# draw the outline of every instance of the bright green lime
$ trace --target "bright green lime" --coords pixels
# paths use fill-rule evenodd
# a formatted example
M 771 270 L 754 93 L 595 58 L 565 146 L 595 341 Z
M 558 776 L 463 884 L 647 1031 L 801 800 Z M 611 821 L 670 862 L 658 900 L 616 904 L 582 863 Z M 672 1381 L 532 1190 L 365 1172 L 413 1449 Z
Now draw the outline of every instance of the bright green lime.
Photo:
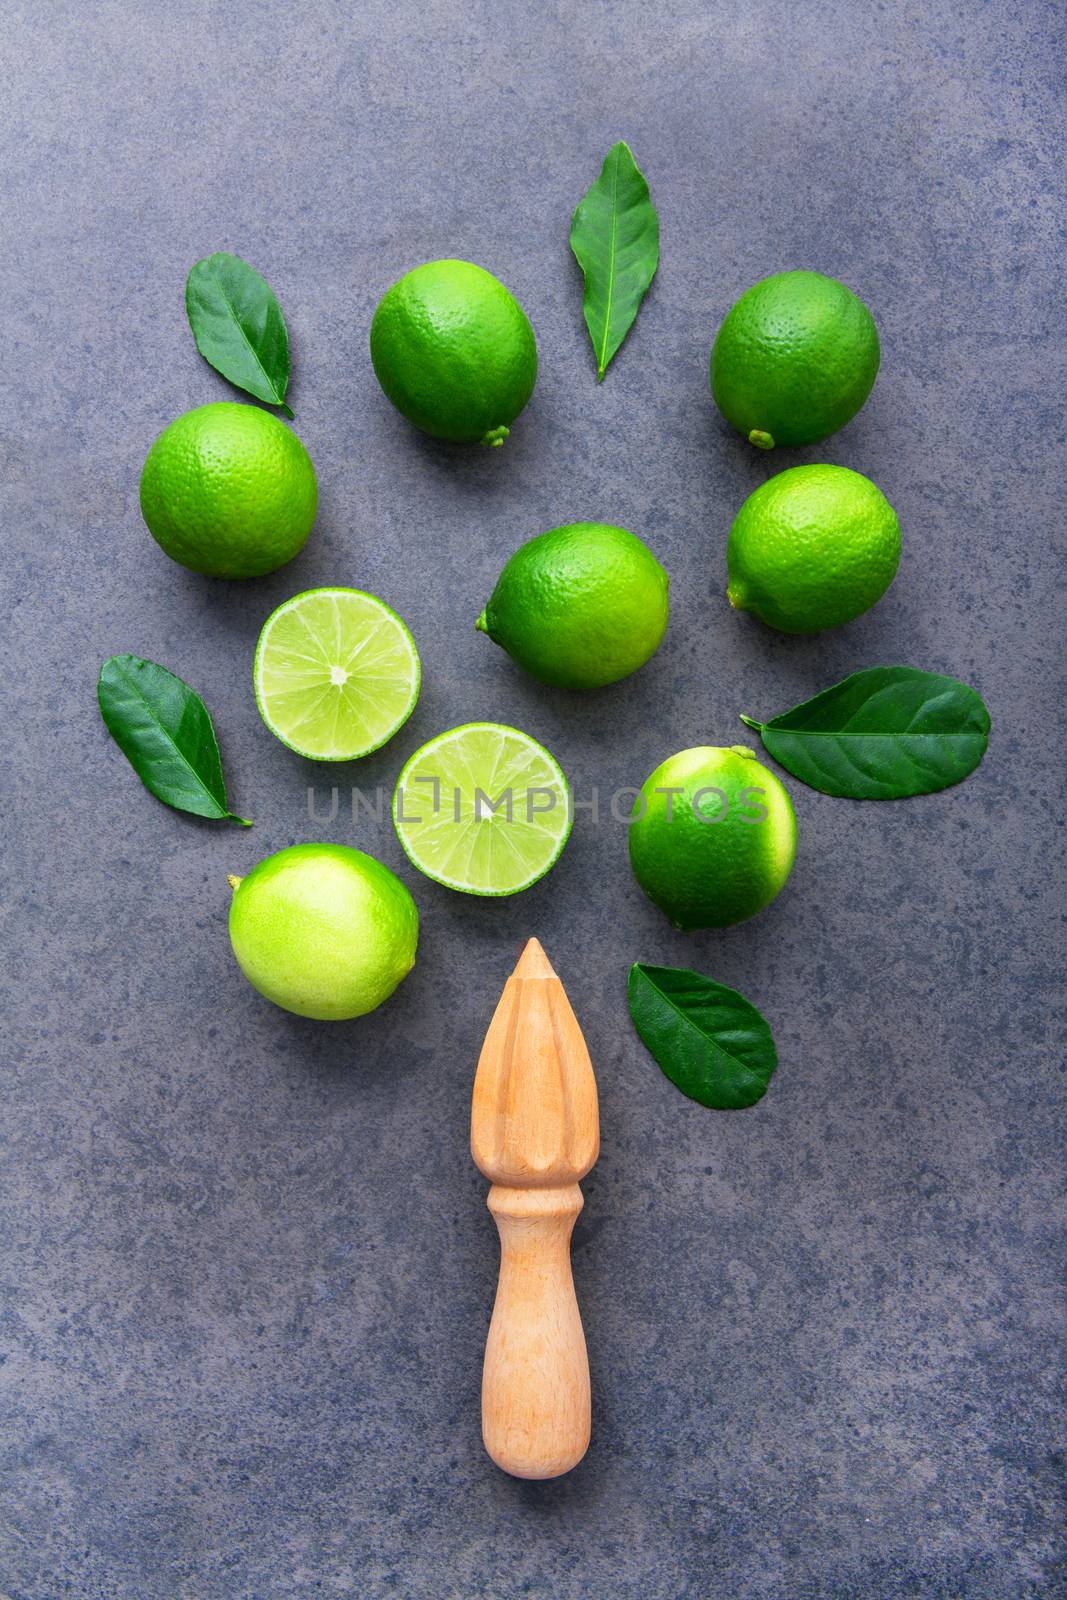
M 598 523 L 579 523 L 553 529 L 528 541 L 507 561 L 486 607 L 475 624 L 533 675 L 548 684 L 573 689 L 590 689 L 613 683 L 639 669 L 658 648 L 668 622 L 668 574 L 643 542 L 625 529 Z
M 324 1020 L 344 1020 L 369 1013 L 387 999 L 414 964 L 418 935 L 418 911 L 409 891 L 391 871 L 369 855 L 349 847 L 325 843 L 307 843 L 280 850 L 264 859 L 244 879 L 230 878 L 235 890 L 230 906 L 229 929 L 233 950 L 244 975 L 264 997 L 294 1014 Z
M 837 465 L 811 465 L 789 469 L 769 479 L 745 500 L 732 526 L 728 543 L 728 597 L 734 608 L 751 612 L 769 625 L 789 633 L 811 633 L 852 620 L 873 605 L 887 590 L 899 565 L 901 543 L 898 517 L 888 501 L 871 479 Z
M 537 353 L 534 333 L 521 306 L 502 283 L 482 268 L 467 261 L 448 259 L 429 262 L 409 272 L 386 291 L 375 312 L 370 333 L 371 360 L 382 389 L 397 409 L 410 421 L 431 436 L 455 442 L 500 446 L 532 394 L 537 374 Z
M 478 895 L 505 896 L 525 889 L 542 877 L 558 859 L 570 832 L 573 819 L 566 778 L 551 754 L 525 733 L 496 723 L 472 723 L 444 732 L 414 753 L 399 776 L 393 803 L 394 822 L 401 844 L 416 868 L 451 889 Z
M 317 480 L 312 462 L 299 438 L 274 415 L 251 405 L 220 401 L 202 406 L 178 417 L 154 440 L 141 475 L 140 504 L 149 531 L 168 556 L 195 572 L 223 578 L 244 578 L 268 574 L 293 558 L 303 546 L 314 523 L 317 506 Z
M 302 592 L 278 607 L 265 622 L 255 652 L 253 675 L 257 705 L 268 728 L 291 749 L 314 760 L 353 760 L 380 747 L 404 724 L 417 702 L 420 684 L 420 662 L 412 636 L 403 621 L 377 597 L 354 589 L 331 587 Z
M 718 332 L 711 354 L 710 376 L 713 399 L 726 419 L 760 448 L 803 445 L 826 437 L 847 423 L 864 405 L 876 380 L 880 359 L 879 335 L 867 306 L 839 281 L 807 270 L 778 273 L 755 284 L 731 307 Z
M 628 838 L 631 864 L 640 886 L 680 930 L 730 926 L 753 915 L 775 898 L 789 877 L 796 851 L 796 821 L 789 795 L 776 777 L 746 747 L 694 747 L 671 756 L 648 777 L 636 801 Z

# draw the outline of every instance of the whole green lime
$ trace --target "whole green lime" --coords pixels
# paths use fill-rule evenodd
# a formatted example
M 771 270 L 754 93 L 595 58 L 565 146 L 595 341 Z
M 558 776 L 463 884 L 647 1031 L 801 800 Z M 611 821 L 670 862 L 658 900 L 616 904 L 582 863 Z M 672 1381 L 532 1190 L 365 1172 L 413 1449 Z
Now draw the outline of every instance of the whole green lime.
M 751 612 L 771 626 L 792 634 L 811 633 L 852 620 L 873 605 L 888 589 L 899 564 L 901 544 L 899 522 L 893 507 L 873 482 L 858 472 L 837 465 L 809 465 L 789 469 L 769 479 L 746 499 L 733 523 L 728 542 L 728 600 L 737 609 Z
M 746 747 L 694 747 L 667 758 L 647 779 L 635 801 L 629 832 L 630 861 L 639 885 L 676 927 L 685 930 L 724 927 L 751 917 L 776 897 L 789 877 L 796 851 L 796 821 L 789 795 L 779 781 Z
M 371 1012 L 390 995 L 414 964 L 418 934 L 418 911 L 403 882 L 374 858 L 354 848 L 326 843 L 309 843 L 283 849 L 265 858 L 244 879 L 230 878 L 235 890 L 228 919 L 231 944 L 242 971 L 256 989 L 275 1004 L 298 1015 L 323 1020 L 345 1020 Z
M 668 622 L 668 575 L 645 544 L 626 529 L 587 521 L 552 529 L 528 541 L 508 560 L 476 625 L 534 676 L 551 685 L 575 689 L 596 688 L 622 679 L 642 666 L 658 648 Z
M 155 440 L 146 458 L 140 482 L 141 511 L 151 534 L 169 557 L 196 572 L 227 579 L 266 575 L 293 558 L 303 546 L 314 523 L 317 506 L 317 480 L 310 457 L 298 437 L 274 415 L 251 405 L 220 401 L 196 408 L 175 419 Z
M 443 259 L 414 268 L 387 290 L 376 309 L 370 332 L 371 359 L 381 387 L 394 406 L 411 422 L 433 437 L 455 442 L 499 446 L 532 394 L 537 374 L 537 353 L 534 332 L 520 304 L 500 281 L 481 267 L 463 260 Z
M 729 311 L 718 332 L 711 353 L 710 376 L 713 398 L 724 417 L 758 447 L 795 446 L 821 440 L 843 426 L 862 408 L 872 390 L 881 360 L 877 328 L 867 307 L 849 288 L 832 278 L 810 271 L 790 271 L 769 276 L 748 289 Z

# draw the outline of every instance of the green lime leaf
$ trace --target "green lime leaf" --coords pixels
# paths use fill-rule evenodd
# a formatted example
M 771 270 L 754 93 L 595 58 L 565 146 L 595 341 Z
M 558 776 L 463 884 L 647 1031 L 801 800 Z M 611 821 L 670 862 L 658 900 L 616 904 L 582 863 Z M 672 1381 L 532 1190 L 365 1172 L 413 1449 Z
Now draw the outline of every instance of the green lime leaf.
M 288 417 L 294 416 L 284 399 L 289 378 L 290 364 L 287 329 L 281 309 L 268 283 L 251 267 L 236 255 L 218 252 L 194 264 L 186 283 L 186 310 L 199 352 L 212 366 L 237 387 L 267 403 L 279 406 Z
M 637 1032 L 666 1076 L 687 1096 L 710 1108 L 729 1110 L 749 1107 L 762 1098 L 777 1064 L 777 1053 L 770 1027 L 756 1008 L 739 993 L 693 971 L 637 963 L 631 967 L 628 980 L 629 1010 Z
M 598 383 L 626 336 L 657 269 L 659 257 L 659 221 L 645 181 L 626 142 L 617 142 L 607 154 L 601 172 L 574 211 L 569 243 L 585 277 L 583 312 L 597 362 Z
M 210 716 L 201 698 L 179 678 L 156 663 L 129 654 L 110 657 L 101 668 L 97 689 L 101 714 L 108 729 L 147 788 L 167 805 L 202 817 L 231 820 L 248 827 L 251 823 L 229 812 L 218 746 Z
M 977 691 L 949 677 L 912 668 L 899 666 L 864 669 L 764 724 L 742 714 L 741 721 L 759 733 L 765 748 L 783 767 L 806 784 L 826 794 L 864 800 L 890 800 L 939 791 L 965 779 L 980 763 L 988 745 L 990 715 Z

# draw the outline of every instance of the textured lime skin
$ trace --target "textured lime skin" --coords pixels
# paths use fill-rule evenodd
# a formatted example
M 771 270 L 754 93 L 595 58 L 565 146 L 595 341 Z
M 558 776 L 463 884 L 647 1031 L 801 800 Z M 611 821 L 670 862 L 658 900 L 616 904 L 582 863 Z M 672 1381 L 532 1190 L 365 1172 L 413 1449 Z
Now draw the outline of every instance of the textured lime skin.
M 746 499 L 733 523 L 728 542 L 728 597 L 735 608 L 751 612 L 772 627 L 793 634 L 811 633 L 850 621 L 865 612 L 886 592 L 898 568 L 901 546 L 899 521 L 889 501 L 869 478 L 836 464 L 794 467 L 769 479 Z
M 217 577 L 242 578 L 268 574 L 293 558 L 302 548 L 314 523 L 317 507 L 317 479 L 309 455 L 298 437 L 274 415 L 251 405 L 220 401 L 197 408 L 178 417 L 156 438 L 145 461 L 140 484 L 140 506 L 149 531 L 168 556 L 193 571 Z
M 725 418 L 759 447 L 797 446 L 823 439 L 847 423 L 864 405 L 874 385 L 881 357 L 876 325 L 866 305 L 839 281 L 811 271 L 777 273 L 753 285 L 732 307 L 720 327 L 711 352 L 710 377 L 713 399 Z
M 592 689 L 623 679 L 643 665 L 659 647 L 668 621 L 668 575 L 645 544 L 625 529 L 597 523 L 577 523 L 550 530 L 528 541 L 506 563 L 477 626 L 534 676 L 547 684 L 574 689 Z
M 370 1012 L 387 999 L 414 964 L 418 933 L 418 913 L 412 897 L 400 880 L 375 858 L 350 847 L 323 843 L 309 843 L 284 849 L 264 859 L 238 883 L 231 902 L 229 924 L 231 944 L 242 971 L 256 989 L 275 1004 L 298 1015 L 323 1020 L 347 1020 Z
M 725 927 L 751 917 L 777 896 L 791 873 L 796 847 L 796 821 L 789 795 L 777 778 L 745 747 L 695 747 L 670 756 L 645 780 L 629 831 L 630 862 L 644 893 L 682 930 Z M 694 812 L 694 799 L 704 818 L 723 817 L 720 821 L 700 820 Z M 656 791 L 668 789 L 681 790 L 672 796 Z M 702 794 L 708 788 L 723 792 Z
M 501 282 L 482 268 L 467 261 L 444 259 L 416 267 L 388 289 L 376 309 L 370 333 L 371 359 L 381 387 L 394 406 L 412 423 L 434 437 L 458 443 L 501 444 L 532 393 L 537 376 L 537 353 L 534 332 L 521 306 Z

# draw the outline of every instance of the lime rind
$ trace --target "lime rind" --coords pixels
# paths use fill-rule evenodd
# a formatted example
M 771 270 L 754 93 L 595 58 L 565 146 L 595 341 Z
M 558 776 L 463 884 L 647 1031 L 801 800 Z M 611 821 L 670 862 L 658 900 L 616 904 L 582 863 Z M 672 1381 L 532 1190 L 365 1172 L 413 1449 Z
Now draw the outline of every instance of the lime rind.
M 568 781 L 554 756 L 522 730 L 498 723 L 470 723 L 445 731 L 416 751 L 402 769 L 393 795 L 393 822 L 401 845 L 413 866 L 432 880 L 461 893 L 498 898 L 521 892 L 541 879 L 557 861 L 571 832 L 573 817 Z M 476 789 L 499 802 L 510 790 L 511 812 L 490 813 L 475 793 Z M 556 798 L 551 809 L 530 808 L 529 791 L 550 791 Z M 438 790 L 429 780 L 437 778 Z
M 300 592 L 270 614 L 260 634 L 252 667 L 256 704 L 267 727 L 286 747 L 310 760 L 336 761 L 359 759 L 384 745 L 408 719 L 418 699 L 422 670 L 414 638 L 401 617 L 375 595 L 353 588 L 332 586 Z

